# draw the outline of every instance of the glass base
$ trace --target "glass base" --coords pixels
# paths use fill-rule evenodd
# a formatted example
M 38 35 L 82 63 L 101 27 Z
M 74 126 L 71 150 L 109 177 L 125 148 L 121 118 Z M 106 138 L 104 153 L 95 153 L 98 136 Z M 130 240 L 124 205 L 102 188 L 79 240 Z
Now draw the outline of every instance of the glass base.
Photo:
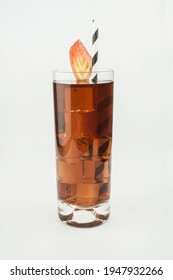
M 92 227 L 98 226 L 106 222 L 109 217 L 110 212 L 110 208 L 109 201 L 107 201 L 104 203 L 97 205 L 89 207 L 82 207 L 77 205 L 73 205 L 65 203 L 59 200 L 58 203 L 58 212 L 60 220 L 64 223 L 71 226 L 75 227 L 79 227 L 83 228 Z

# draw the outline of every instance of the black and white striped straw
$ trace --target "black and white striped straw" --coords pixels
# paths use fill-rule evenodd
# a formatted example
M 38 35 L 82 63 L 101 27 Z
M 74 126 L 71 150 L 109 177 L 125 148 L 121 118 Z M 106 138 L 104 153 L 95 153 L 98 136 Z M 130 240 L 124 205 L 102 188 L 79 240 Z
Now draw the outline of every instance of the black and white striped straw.
M 93 30 L 92 41 L 92 47 L 93 51 L 92 60 L 92 70 L 93 72 L 97 70 L 98 58 L 98 41 L 99 29 L 97 24 L 95 20 L 93 20 L 92 23 Z M 93 81 L 95 84 L 98 80 L 98 76 L 97 74 L 93 74 L 92 82 Z

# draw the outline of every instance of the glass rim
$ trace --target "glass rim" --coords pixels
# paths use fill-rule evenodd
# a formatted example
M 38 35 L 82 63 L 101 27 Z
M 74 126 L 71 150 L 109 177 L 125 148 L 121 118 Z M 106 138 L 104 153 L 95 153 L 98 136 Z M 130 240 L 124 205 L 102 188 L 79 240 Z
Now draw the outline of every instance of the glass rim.
M 53 74 L 58 73 L 64 73 L 69 74 L 73 73 L 71 74 L 76 73 L 90 73 L 90 71 L 77 71 L 62 69 L 54 69 L 52 72 Z M 114 73 L 114 69 L 110 68 L 100 68 L 97 70 L 95 70 L 91 72 L 91 76 L 92 74 L 103 73 Z

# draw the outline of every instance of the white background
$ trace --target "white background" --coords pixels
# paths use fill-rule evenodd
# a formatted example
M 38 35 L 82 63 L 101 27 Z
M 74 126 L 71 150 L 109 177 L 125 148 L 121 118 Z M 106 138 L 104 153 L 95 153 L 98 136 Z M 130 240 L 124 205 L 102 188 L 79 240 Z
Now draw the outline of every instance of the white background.
M 135 0 L 79 1 L 37 0 L 24 1 L 0 0 L 0 7 L 0 198 L 0 259 L 173 259 L 173 174 L 172 170 L 173 160 L 173 132 L 172 128 L 173 114 L 172 82 L 173 78 L 172 59 L 172 50 L 173 46 L 171 22 L 173 7 L 171 0 Z M 52 83 L 52 69 L 69 67 L 68 53 L 70 46 L 78 37 L 91 52 L 91 22 L 93 18 L 98 19 L 100 28 L 99 41 L 99 62 L 101 67 L 115 68 L 115 102 L 112 183 L 111 216 L 108 222 L 102 226 L 90 229 L 77 229 L 66 226 L 59 221 L 57 216 L 56 199 L 55 154 Z

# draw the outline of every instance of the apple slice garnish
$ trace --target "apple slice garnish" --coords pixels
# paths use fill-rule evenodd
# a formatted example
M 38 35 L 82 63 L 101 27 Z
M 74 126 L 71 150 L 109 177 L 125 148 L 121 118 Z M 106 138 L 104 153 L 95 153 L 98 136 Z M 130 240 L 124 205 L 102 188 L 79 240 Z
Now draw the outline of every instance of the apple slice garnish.
M 71 66 L 74 74 L 77 80 L 88 80 L 91 75 L 92 71 L 92 59 L 90 55 L 80 40 L 78 39 L 71 47 L 69 53 Z

